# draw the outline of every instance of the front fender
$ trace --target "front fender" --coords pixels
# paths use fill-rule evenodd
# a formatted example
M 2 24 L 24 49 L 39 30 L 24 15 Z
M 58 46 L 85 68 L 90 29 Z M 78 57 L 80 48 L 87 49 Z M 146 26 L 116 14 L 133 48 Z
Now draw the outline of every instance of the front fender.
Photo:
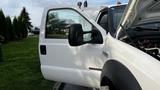
M 116 90 L 142 90 L 142 89 L 139 84 L 138 82 L 132 73 L 122 64 L 116 60 L 108 60 L 104 65 L 103 70 L 102 68 L 101 81 L 101 86 L 106 86 L 107 82 L 106 84 L 107 81 L 105 80 L 110 80 L 113 84 L 115 86 Z
M 160 62 L 151 56 L 144 52 L 126 43 L 120 41 L 114 38 L 109 35 L 108 36 L 105 43 L 105 48 L 106 46 L 105 52 L 109 53 L 108 54 L 108 58 L 112 59 L 113 60 L 117 60 L 115 61 L 119 62 L 127 68 L 134 76 L 140 85 L 143 90 L 159 90 L 160 88 Z

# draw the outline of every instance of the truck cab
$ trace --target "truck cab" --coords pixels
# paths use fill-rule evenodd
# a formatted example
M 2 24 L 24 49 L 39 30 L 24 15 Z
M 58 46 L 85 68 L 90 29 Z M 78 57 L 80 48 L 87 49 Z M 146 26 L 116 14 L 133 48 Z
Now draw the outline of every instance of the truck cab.
M 144 47 L 139 41 L 139 39 L 143 39 L 144 33 L 142 36 L 138 30 L 145 28 L 130 28 L 137 24 L 138 20 L 144 20 L 143 17 L 147 18 L 150 16 L 153 20 L 154 14 L 157 17 L 159 16 L 158 11 L 159 11 L 156 6 L 159 5 L 158 0 L 154 1 L 146 0 L 144 4 L 142 0 L 131 0 L 127 6 L 115 6 L 107 7 L 96 15 L 96 19 L 91 16 L 95 13 L 91 11 L 90 14 L 86 12 L 78 7 L 66 6 L 57 6 L 46 8 L 44 11 L 42 19 L 40 35 L 39 46 L 39 53 L 41 65 L 41 70 L 43 75 L 45 79 L 62 82 L 78 85 L 97 88 L 101 88 L 108 85 L 110 90 L 156 90 L 160 89 L 160 72 L 159 74 L 160 66 L 159 59 L 154 57 L 154 55 L 159 56 L 160 53 L 149 51 L 147 47 L 146 52 L 139 48 Z M 131 35 L 133 30 L 135 31 L 133 35 L 137 35 L 133 37 L 135 38 L 139 35 L 137 41 L 133 41 Z M 152 9 L 156 9 L 155 10 L 153 15 L 147 14 L 147 10 L 149 12 L 153 12 Z M 146 39 L 150 39 L 148 31 L 145 35 Z M 156 40 L 158 37 L 158 28 L 154 35 L 157 35 Z M 145 15 L 144 15 L 138 13 L 146 11 Z M 155 43 L 154 47 L 160 44 L 157 42 L 153 42 Z M 137 47 L 132 43 L 140 43 Z M 148 28 L 148 25 L 144 27 L 149 29 L 146 30 L 150 30 L 153 28 Z M 142 18 L 138 18 L 138 17 L 143 16 Z M 154 8 L 148 8 L 151 7 L 156 7 Z M 145 33 L 147 31 L 143 30 Z
M 101 71 L 102 68 L 106 58 L 102 55 L 103 49 L 103 43 L 102 45 L 103 40 L 98 44 L 88 44 L 77 47 L 69 45 L 68 40 L 69 28 L 68 30 L 69 25 L 79 23 L 81 23 L 83 27 L 82 27 L 86 32 L 91 31 L 94 27 L 94 29 L 98 29 L 91 22 L 95 21 L 101 26 L 97 26 L 102 29 L 104 35 L 105 37 L 107 32 L 108 26 L 108 14 L 110 10 L 108 9 L 113 9 L 114 7 L 110 8 L 102 6 L 103 7 L 96 8 L 98 7 L 90 7 L 82 9 L 80 9 L 77 7 L 64 8 L 50 7 L 45 9 L 44 12 L 42 20 L 41 30 L 40 37 L 40 42 L 39 44 L 40 52 L 41 68 L 43 75 L 46 79 L 51 80 L 62 82 L 70 83 L 84 86 L 93 87 L 99 87 L 100 83 L 100 79 Z M 84 35 L 84 40 L 87 41 L 91 39 L 90 36 L 92 35 L 88 33 L 88 34 Z M 122 15 L 125 5 L 122 6 L 121 15 Z M 90 17 L 92 21 L 90 21 L 85 17 Z M 79 13 L 79 11 L 81 12 L 83 13 Z M 116 5 L 115 8 L 116 10 Z M 104 29 L 101 28 L 103 27 Z

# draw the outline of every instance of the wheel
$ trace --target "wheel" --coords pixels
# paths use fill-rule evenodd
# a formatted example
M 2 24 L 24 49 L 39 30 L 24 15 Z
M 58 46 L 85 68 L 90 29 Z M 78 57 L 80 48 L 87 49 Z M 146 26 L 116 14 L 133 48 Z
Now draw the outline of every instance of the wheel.
M 102 86 L 101 86 L 100 90 L 116 90 L 116 89 L 111 80 L 110 80 L 106 77 L 104 77 L 102 82 Z
M 142 90 L 142 89 L 139 83 L 135 77 L 129 69 L 124 65 L 116 60 L 111 60 L 107 61 L 104 65 L 103 70 L 102 68 L 101 81 L 101 86 L 108 86 L 109 88 L 109 90 Z

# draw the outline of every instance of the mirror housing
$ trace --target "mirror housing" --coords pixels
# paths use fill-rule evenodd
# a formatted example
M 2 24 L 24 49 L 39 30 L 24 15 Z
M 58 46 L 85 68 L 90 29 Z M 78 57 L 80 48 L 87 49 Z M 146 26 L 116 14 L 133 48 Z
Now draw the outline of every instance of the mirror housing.
M 81 24 L 72 24 L 69 29 L 69 33 L 68 38 L 69 44 L 72 46 L 78 46 L 83 44 L 83 30 Z
M 103 42 L 103 38 L 100 32 L 101 31 L 97 31 L 99 30 L 94 29 L 91 31 L 84 31 L 83 33 L 82 25 L 80 24 L 72 24 L 69 29 L 68 41 L 69 41 L 70 46 L 79 46 L 87 43 L 96 44 L 102 44 Z M 91 33 L 91 40 L 89 41 L 84 41 L 83 35 L 85 34 L 89 34 L 87 33 Z

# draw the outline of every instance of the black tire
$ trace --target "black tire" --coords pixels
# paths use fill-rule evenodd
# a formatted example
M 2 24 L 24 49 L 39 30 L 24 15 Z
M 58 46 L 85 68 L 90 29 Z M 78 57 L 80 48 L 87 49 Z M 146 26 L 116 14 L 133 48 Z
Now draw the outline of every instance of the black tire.
M 104 77 L 103 80 L 103 86 L 108 86 L 109 88 L 109 90 L 116 90 L 116 89 L 111 80 L 110 80 L 106 77 Z M 107 88 L 107 90 L 108 90 L 108 89 Z

